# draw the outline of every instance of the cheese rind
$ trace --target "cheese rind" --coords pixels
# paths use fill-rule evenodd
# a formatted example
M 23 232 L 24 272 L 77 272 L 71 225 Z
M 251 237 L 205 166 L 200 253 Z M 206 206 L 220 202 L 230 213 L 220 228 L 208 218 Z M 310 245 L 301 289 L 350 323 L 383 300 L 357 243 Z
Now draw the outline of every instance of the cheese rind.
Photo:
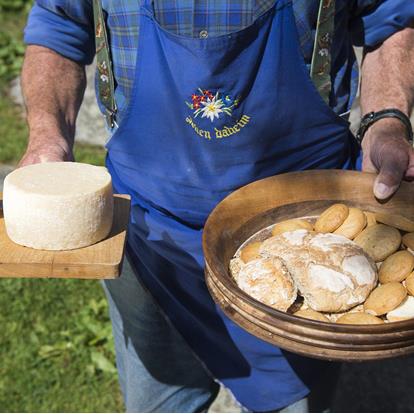
M 3 200 L 3 207 L 6 230 L 10 239 L 18 244 L 36 249 L 55 250 L 66 250 L 79 248 L 91 245 L 105 238 L 111 230 L 113 217 L 113 197 L 111 177 L 104 167 L 98 167 L 87 164 L 68 162 L 54 162 L 30 165 L 18 169 L 9 174 L 4 181 Z

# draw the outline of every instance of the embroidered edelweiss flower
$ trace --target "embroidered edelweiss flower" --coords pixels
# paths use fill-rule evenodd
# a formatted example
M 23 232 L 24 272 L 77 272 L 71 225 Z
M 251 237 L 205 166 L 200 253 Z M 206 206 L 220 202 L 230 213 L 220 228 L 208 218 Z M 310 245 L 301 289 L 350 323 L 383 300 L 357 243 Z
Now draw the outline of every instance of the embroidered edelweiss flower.
M 215 118 L 219 118 L 219 114 L 223 112 L 221 108 L 225 105 L 224 104 L 221 99 L 217 99 L 218 95 L 216 94 L 212 99 L 208 98 L 207 101 L 205 101 L 200 103 L 204 106 L 201 110 L 200 108 L 200 113 L 202 113 L 202 118 L 206 117 L 210 119 L 211 122 L 213 122 Z

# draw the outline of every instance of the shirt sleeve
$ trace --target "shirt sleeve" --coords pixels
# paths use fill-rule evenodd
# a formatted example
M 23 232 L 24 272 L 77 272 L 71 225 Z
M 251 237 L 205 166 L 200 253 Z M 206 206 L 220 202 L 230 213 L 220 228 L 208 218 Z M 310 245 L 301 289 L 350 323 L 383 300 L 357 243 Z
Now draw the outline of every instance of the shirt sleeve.
M 82 64 L 90 64 L 94 58 L 95 50 L 94 35 L 93 14 L 91 3 L 87 0 L 37 0 L 32 9 L 29 15 L 28 21 L 24 31 L 24 40 L 27 45 L 39 45 L 49 48 L 66 57 Z
M 410 0 L 354 0 L 351 12 L 350 27 L 354 45 L 359 46 L 375 47 L 381 43 L 393 34 L 409 26 L 414 24 L 414 1 Z

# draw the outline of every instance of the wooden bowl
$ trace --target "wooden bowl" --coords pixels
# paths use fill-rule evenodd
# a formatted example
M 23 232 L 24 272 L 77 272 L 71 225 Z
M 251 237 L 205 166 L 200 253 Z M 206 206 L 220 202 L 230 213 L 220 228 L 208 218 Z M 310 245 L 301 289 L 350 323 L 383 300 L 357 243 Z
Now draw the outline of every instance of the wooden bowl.
M 206 264 L 206 281 L 212 296 L 228 317 L 250 333 L 281 348 L 303 355 L 323 359 L 343 361 L 359 361 L 389 358 L 414 353 L 414 320 L 374 325 L 345 325 L 315 321 L 298 317 L 273 309 L 251 297 L 238 288 L 229 273 L 229 263 L 239 246 L 254 233 L 276 222 L 290 218 L 317 215 L 334 202 L 341 202 L 375 212 L 382 211 L 401 214 L 414 220 L 414 184 L 403 183 L 397 193 L 386 203 L 379 203 L 373 195 L 372 188 L 375 175 L 351 171 L 333 170 L 318 170 L 283 174 L 257 181 L 241 188 L 231 194 L 216 207 L 207 220 L 203 235 L 203 246 Z

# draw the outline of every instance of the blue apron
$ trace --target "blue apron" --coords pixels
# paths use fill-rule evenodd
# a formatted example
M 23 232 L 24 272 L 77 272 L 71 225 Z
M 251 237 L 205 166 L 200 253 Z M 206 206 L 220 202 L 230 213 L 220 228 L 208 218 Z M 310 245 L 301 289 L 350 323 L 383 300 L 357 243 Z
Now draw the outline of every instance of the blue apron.
M 283 351 L 249 334 L 230 321 L 216 306 L 207 291 L 203 272 L 204 262 L 201 243 L 202 229 L 208 215 L 220 200 L 239 187 L 258 179 L 284 172 L 320 168 L 352 168 L 354 161 L 354 147 L 347 123 L 327 106 L 315 88 L 302 57 L 291 1 L 281 0 L 247 28 L 228 35 L 199 39 L 176 35 L 161 27 L 154 17 L 150 2 L 146 0 L 141 8 L 139 43 L 132 99 L 123 121 L 107 145 L 107 167 L 112 175 L 115 191 L 132 195 L 132 209 L 127 251 L 139 276 L 173 323 L 215 378 L 226 385 L 243 405 L 253 411 L 271 411 L 287 405 L 305 396 L 312 385 L 311 378 L 317 379 L 327 363 L 304 358 Z

